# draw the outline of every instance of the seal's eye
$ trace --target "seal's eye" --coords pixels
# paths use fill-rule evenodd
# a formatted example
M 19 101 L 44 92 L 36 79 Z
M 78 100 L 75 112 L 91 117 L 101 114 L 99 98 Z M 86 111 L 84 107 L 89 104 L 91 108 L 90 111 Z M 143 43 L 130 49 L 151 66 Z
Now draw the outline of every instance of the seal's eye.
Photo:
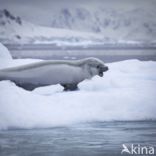
M 100 67 L 100 65 L 97 65 L 98 70 Z

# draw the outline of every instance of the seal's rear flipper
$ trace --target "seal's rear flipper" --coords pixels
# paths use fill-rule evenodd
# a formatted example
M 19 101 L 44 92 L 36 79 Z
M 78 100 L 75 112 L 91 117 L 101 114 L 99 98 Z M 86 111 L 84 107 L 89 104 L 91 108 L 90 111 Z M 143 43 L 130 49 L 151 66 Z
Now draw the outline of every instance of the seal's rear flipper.
M 77 84 L 62 84 L 60 85 L 64 87 L 64 91 L 71 91 L 78 90 L 78 88 Z

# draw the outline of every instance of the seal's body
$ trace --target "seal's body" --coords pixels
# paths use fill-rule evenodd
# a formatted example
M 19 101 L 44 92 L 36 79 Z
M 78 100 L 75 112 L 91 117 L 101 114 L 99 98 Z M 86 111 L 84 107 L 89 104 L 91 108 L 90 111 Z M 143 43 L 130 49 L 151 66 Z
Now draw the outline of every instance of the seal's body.
M 64 88 L 66 90 L 73 90 L 77 89 L 77 84 L 86 79 L 89 79 L 96 75 L 103 76 L 103 72 L 107 71 L 108 67 L 104 65 L 104 63 L 98 59 L 94 58 L 87 58 L 85 59 L 73 61 L 55 60 L 36 62 L 38 63 L 33 63 L 16 67 L 8 68 L 0 70 L 0 80 L 10 80 L 14 82 L 19 86 L 24 88 L 28 90 L 32 90 L 36 88 L 37 87 L 51 85 L 57 84 L 61 84 Z

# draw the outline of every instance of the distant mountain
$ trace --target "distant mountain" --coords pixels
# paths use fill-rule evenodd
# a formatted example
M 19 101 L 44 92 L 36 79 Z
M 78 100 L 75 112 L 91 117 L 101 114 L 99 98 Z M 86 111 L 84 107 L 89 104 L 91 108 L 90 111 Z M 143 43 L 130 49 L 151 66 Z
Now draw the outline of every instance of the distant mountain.
M 128 41 L 128 40 L 132 41 L 147 42 L 152 42 L 156 40 L 156 11 L 154 10 L 147 11 L 139 8 L 135 8 L 128 11 L 111 9 L 109 8 L 99 8 L 95 10 L 93 9 L 89 9 L 81 7 L 73 8 L 62 8 L 56 12 L 52 14 L 51 21 L 51 27 L 62 28 L 73 30 L 102 34 L 106 41 L 107 40 L 118 40 L 116 41 L 123 40 Z
M 5 9 L 0 11 L 0 42 L 5 43 L 53 43 L 59 45 L 76 45 L 101 44 L 105 44 L 109 43 L 114 44 L 124 43 L 129 44 L 156 44 L 156 20 L 155 15 L 156 11 L 148 12 L 141 9 L 136 9 L 129 11 L 118 11 L 111 9 L 102 9 L 90 11 L 84 8 L 63 8 L 55 12 L 51 18 L 52 23 L 50 27 L 45 27 L 36 25 L 23 20 L 18 16 L 12 15 L 9 11 Z
M 103 37 L 101 35 L 93 33 L 84 33 L 76 31 L 69 30 L 63 29 L 44 27 L 38 26 L 23 20 L 20 17 L 12 15 L 8 10 L 4 9 L 5 10 L 0 10 L 0 42 L 5 43 L 46 43 L 63 44 L 88 44 L 94 42 L 99 42 L 103 41 Z

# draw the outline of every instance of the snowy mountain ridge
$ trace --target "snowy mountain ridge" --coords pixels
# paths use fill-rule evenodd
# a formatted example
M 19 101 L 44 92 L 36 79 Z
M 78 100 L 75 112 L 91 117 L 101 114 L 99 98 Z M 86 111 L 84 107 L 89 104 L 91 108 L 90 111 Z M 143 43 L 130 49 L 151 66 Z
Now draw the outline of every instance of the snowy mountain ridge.
M 85 8 L 63 8 L 56 13 L 55 11 L 51 17 L 52 23 L 51 27 L 39 26 L 23 20 L 18 16 L 17 17 L 13 15 L 6 9 L 0 11 L 0 42 L 5 43 L 47 43 L 61 45 L 77 45 L 100 44 L 117 44 L 115 43 L 122 44 L 155 44 L 156 42 L 156 23 L 154 11 L 152 13 L 145 11 L 142 9 L 136 9 L 129 11 L 117 11 L 113 9 L 102 9 L 90 11 Z
M 96 9 L 91 10 L 86 7 L 76 7 L 74 8 L 62 8 L 56 12 L 52 14 L 51 19 L 51 27 L 64 28 L 74 30 L 91 32 L 98 33 L 103 35 L 105 39 L 109 40 L 113 39 L 118 40 L 123 40 L 127 41 L 128 40 L 146 42 L 150 42 L 154 40 L 156 40 L 156 20 L 155 16 L 156 12 L 155 10 L 152 10 L 148 11 L 140 8 L 134 7 L 133 9 L 129 10 L 117 10 L 110 8 L 104 8 L 100 7 Z
M 19 17 L 18 16 L 16 17 L 9 12 L 8 10 L 4 9 L 5 10 L 0 10 L 0 41 L 3 43 L 44 43 L 67 44 L 70 42 L 74 44 L 75 43 L 79 43 L 84 42 L 89 44 L 89 43 L 94 41 L 95 42 L 101 41 L 103 38 L 101 35 L 92 33 L 87 33 L 83 32 L 75 31 L 70 30 L 53 28 L 47 27 L 38 26 L 23 20 Z

